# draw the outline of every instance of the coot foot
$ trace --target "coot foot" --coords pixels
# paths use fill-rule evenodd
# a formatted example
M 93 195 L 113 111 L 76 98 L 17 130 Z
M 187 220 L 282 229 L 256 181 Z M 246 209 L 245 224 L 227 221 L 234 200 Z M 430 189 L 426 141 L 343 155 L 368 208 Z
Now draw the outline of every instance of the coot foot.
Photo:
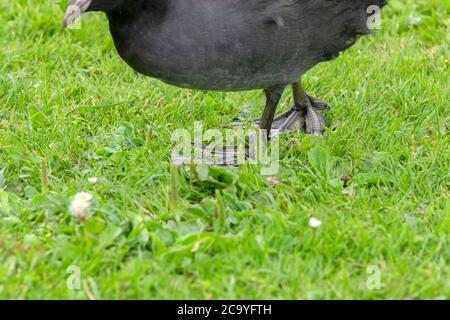
M 327 103 L 310 95 L 305 92 L 300 81 L 292 85 L 295 106 L 291 109 L 274 117 L 272 124 L 268 127 L 266 123 L 265 127 L 269 130 L 272 137 L 286 131 L 297 131 L 302 130 L 309 134 L 319 135 L 323 134 L 325 126 L 327 125 L 327 120 L 319 111 L 331 109 Z M 272 104 L 266 107 L 265 114 L 269 114 L 274 111 L 274 106 Z M 257 125 L 264 129 L 264 121 L 255 121 L 251 124 Z M 238 122 L 234 125 L 240 125 Z M 270 114 L 266 117 L 270 118 Z
M 271 137 L 285 131 L 295 131 L 302 130 L 309 134 L 322 134 L 327 123 L 327 121 L 325 117 L 321 115 L 319 111 L 324 110 L 329 110 L 329 105 L 323 101 L 310 95 L 306 94 L 307 101 L 299 105 L 296 105 L 288 111 L 280 114 L 274 118 L 272 126 Z M 256 121 L 252 124 L 259 125 L 261 121 Z
M 306 103 L 301 105 L 296 105 L 290 110 L 278 116 L 274 121 L 272 128 L 272 135 L 287 131 L 293 131 L 304 130 L 307 134 L 311 134 L 318 135 L 323 134 L 327 121 L 325 117 L 320 114 L 319 109 L 310 103 Z

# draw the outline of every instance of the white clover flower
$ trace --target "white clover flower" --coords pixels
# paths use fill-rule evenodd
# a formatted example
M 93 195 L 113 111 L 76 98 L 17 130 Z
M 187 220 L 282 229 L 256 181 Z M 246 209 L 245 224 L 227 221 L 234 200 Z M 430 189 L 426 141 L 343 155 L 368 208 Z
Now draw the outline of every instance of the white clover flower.
M 91 178 L 90 179 L 89 177 L 88 182 L 92 184 L 96 184 L 98 182 L 98 178 L 94 177 Z
M 319 220 L 315 218 L 311 218 L 309 221 L 309 226 L 312 228 L 318 228 L 321 226 L 322 222 Z
M 74 197 L 74 200 L 78 200 L 89 201 L 93 199 L 91 198 L 93 198 L 91 194 L 86 192 L 79 192 L 81 193 L 77 193 Z
M 69 209 L 72 214 L 77 220 L 84 221 L 88 219 L 89 217 L 90 207 L 92 198 L 91 194 L 84 192 L 80 192 L 82 193 L 77 193 L 72 200 Z

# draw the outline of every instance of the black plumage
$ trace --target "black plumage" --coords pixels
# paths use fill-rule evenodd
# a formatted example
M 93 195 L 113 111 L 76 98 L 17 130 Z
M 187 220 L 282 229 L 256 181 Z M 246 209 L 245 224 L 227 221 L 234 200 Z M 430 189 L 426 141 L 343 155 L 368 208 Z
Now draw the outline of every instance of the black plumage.
M 293 84 L 296 106 L 289 112 L 275 119 L 274 125 L 279 131 L 292 128 L 294 122 L 300 121 L 300 126 L 312 133 L 321 132 L 324 122 L 317 110 L 325 108 L 325 103 L 306 94 L 298 81 L 304 73 L 320 62 L 332 59 L 351 46 L 359 36 L 370 33 L 367 23 L 369 16 L 368 7 L 375 5 L 381 8 L 386 4 L 384 0 L 71 0 L 71 7 L 83 11 L 102 11 L 106 13 L 115 45 L 120 56 L 132 67 L 139 72 L 180 87 L 204 90 L 235 91 L 264 89 L 268 99 L 266 110 L 260 124 L 262 128 L 271 130 L 274 113 L 282 92 L 287 85 Z M 64 24 L 70 23 L 76 15 L 67 12 Z

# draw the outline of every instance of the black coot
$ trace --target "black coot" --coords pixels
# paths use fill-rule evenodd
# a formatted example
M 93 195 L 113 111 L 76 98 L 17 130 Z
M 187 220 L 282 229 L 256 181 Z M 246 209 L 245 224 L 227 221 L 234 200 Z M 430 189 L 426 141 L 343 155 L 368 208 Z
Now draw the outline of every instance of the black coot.
M 71 0 L 63 24 L 68 25 L 84 11 L 102 11 L 106 13 L 116 48 L 121 57 L 132 67 L 139 72 L 177 86 L 204 90 L 235 91 L 263 89 L 267 98 L 265 111 L 259 124 L 261 128 L 269 131 L 273 128 L 281 131 L 291 129 L 303 129 L 307 132 L 317 134 L 322 132 L 325 121 L 318 111 L 329 107 L 326 103 L 305 93 L 299 78 L 308 70 L 320 62 L 335 58 L 339 53 L 354 44 L 358 36 L 370 33 L 367 22 L 372 11 L 367 9 L 375 5 L 381 8 L 386 4 L 386 0 Z M 290 111 L 275 117 L 275 112 L 283 91 L 287 85 L 292 85 L 295 105 Z

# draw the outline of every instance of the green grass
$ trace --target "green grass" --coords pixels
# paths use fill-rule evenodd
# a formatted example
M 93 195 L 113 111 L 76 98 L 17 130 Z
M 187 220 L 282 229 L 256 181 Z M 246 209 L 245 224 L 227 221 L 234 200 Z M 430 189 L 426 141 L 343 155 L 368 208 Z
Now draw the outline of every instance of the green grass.
M 450 226 L 448 113 L 449 109 L 449 7 L 444 0 L 394 0 L 384 13 L 382 30 L 372 37 L 364 38 L 337 60 L 320 65 L 307 74 L 304 81 L 309 92 L 333 104 L 328 116 L 333 128 L 325 139 L 292 132 L 282 137 L 280 184 L 270 184 L 256 166 L 243 166 L 237 169 L 211 168 L 208 181 L 200 180 L 186 168 L 170 170 L 171 132 L 179 128 L 193 128 L 194 121 L 202 120 L 207 128 L 229 127 L 246 103 L 255 119 L 262 112 L 262 92 L 228 93 L 199 92 L 175 88 L 134 73 L 115 53 L 104 15 L 90 14 L 83 18 L 82 30 L 61 30 L 62 8 L 54 1 L 0 0 L 0 292 L 0 298 L 14 299 L 201 298 L 315 298 L 450 298 L 449 241 Z M 94 194 L 92 217 L 84 223 L 76 222 L 68 210 L 72 195 L 83 190 Z M 70 290 L 66 284 L 72 266 L 78 266 L 82 278 L 80 290 Z M 367 288 L 369 266 L 380 268 L 381 288 L 374 290 Z M 171 187 L 174 183 L 180 189 L 177 204 L 171 204 Z M 323 221 L 319 230 L 307 226 L 311 216 Z M 287 90 L 281 108 L 286 109 L 293 103 Z M 346 189 L 339 179 L 346 174 L 352 178 Z M 420 23 L 412 26 L 410 17 L 422 17 Z M 87 180 L 98 176 L 99 182 L 93 186 Z M 224 198 L 215 196 L 218 189 Z

